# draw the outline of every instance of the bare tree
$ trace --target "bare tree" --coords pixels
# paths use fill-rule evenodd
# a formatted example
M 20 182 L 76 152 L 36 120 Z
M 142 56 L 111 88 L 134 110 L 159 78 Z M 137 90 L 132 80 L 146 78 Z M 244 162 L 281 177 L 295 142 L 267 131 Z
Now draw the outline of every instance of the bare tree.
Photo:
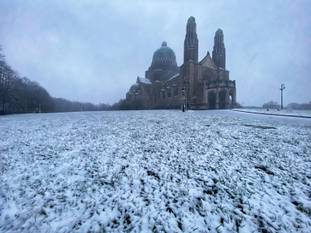
M 52 98 L 48 92 L 38 83 L 31 80 L 25 77 L 21 78 L 16 71 L 14 71 L 6 62 L 0 46 L 0 114 L 20 113 L 41 112 L 68 111 L 87 111 L 106 110 L 110 109 L 110 106 L 105 104 L 95 105 L 90 103 L 86 103 L 76 102 L 58 98 Z

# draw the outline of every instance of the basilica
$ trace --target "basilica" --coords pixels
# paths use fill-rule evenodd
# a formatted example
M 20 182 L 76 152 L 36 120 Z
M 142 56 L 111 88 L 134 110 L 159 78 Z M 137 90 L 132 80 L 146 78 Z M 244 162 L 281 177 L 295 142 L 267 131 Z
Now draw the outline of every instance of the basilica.
M 171 108 L 204 109 L 222 109 L 231 108 L 236 105 L 236 86 L 235 81 L 229 79 L 229 72 L 226 68 L 226 56 L 223 31 L 219 28 L 214 35 L 214 44 L 212 57 L 208 51 L 205 57 L 199 61 L 198 54 L 198 48 L 199 42 L 197 37 L 195 17 L 190 17 L 187 22 L 184 44 L 184 60 L 181 66 L 177 65 L 175 53 L 164 41 L 161 47 L 154 52 L 151 64 L 145 73 L 145 77 L 137 77 L 135 84 L 131 86 L 126 95 L 125 103 L 129 108 L 144 109 Z

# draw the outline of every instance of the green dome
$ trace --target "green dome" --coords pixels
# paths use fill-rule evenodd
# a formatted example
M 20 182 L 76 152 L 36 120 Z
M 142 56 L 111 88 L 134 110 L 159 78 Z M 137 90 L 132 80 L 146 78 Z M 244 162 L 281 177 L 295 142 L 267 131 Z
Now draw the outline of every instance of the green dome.
M 168 47 L 166 42 L 164 41 L 159 49 L 158 49 L 154 52 L 151 67 L 152 69 L 156 69 L 169 70 L 173 69 L 174 71 L 177 67 L 176 58 L 174 51 L 169 47 Z

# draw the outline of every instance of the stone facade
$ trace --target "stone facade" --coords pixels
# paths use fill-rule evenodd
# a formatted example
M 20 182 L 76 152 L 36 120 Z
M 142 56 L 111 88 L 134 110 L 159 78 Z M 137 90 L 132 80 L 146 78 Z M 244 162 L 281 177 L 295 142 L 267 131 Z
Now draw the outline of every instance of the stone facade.
M 198 60 L 198 46 L 199 44 L 196 31 L 196 23 L 194 17 L 190 17 L 187 22 L 184 44 L 184 63 L 179 67 L 177 66 L 175 53 L 172 49 L 168 47 L 166 42 L 163 42 L 160 48 L 154 52 L 151 65 L 145 73 L 145 78 L 137 77 L 136 83 L 132 86 L 126 95 L 125 103 L 133 108 L 153 109 L 160 108 L 179 108 L 183 105 L 191 109 L 220 109 L 231 108 L 236 105 L 236 88 L 235 81 L 229 79 L 229 72 L 226 68 L 226 55 L 224 43 L 224 36 L 222 30 L 218 29 L 215 34 L 213 51 L 211 57 L 209 51 L 201 61 Z

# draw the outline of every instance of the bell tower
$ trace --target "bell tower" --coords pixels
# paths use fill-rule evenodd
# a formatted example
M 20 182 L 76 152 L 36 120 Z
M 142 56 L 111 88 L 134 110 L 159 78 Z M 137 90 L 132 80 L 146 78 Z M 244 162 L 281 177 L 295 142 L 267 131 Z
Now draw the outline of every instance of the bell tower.
M 195 18 L 192 16 L 188 18 L 186 29 L 186 34 L 184 42 L 184 63 L 185 63 L 191 60 L 197 63 L 198 61 L 198 40 L 196 30 L 196 25 Z
M 224 42 L 224 38 L 223 31 L 220 29 L 218 29 L 215 34 L 214 39 L 214 45 L 212 54 L 212 58 L 216 66 L 221 68 L 226 69 L 226 56 Z

